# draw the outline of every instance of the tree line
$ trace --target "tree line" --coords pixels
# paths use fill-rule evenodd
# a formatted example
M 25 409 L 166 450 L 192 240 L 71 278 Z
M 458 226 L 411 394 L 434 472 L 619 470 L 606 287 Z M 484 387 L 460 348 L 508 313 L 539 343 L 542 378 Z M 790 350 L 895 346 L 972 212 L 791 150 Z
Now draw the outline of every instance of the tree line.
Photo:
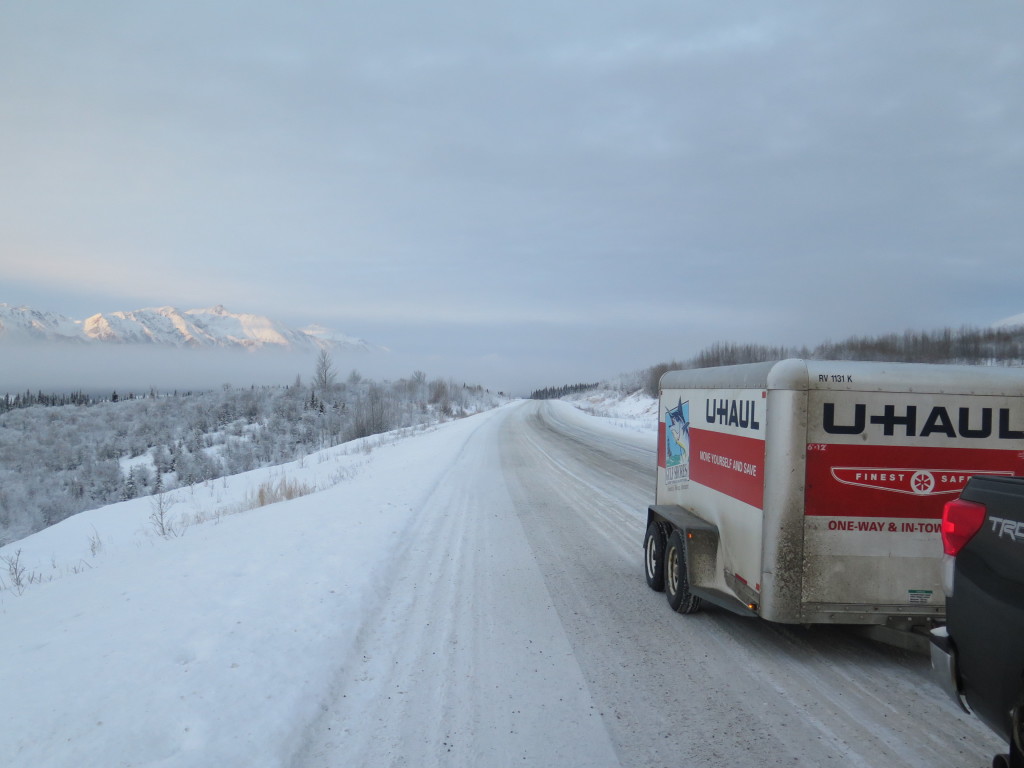
M 947 327 L 936 331 L 908 331 L 874 336 L 853 336 L 838 342 L 826 341 L 812 348 L 717 342 L 705 348 L 692 358 L 659 363 L 646 370 L 644 377 L 644 392 L 650 396 L 657 397 L 661 375 L 668 370 L 699 368 L 779 360 L 792 357 L 819 360 L 845 360 L 980 365 L 1024 365 L 1024 326 L 1004 328 L 976 328 L 964 326 L 957 329 Z
M 579 383 L 577 384 L 549 387 L 534 390 L 530 395 L 531 399 L 557 399 L 571 394 L 575 394 L 597 388 L 599 383 Z
M 5 413 L 11 410 L 36 406 L 92 405 L 97 403 L 101 398 L 78 391 L 67 393 L 48 393 L 27 391 L 13 395 L 6 393 L 0 400 L 0 413 Z

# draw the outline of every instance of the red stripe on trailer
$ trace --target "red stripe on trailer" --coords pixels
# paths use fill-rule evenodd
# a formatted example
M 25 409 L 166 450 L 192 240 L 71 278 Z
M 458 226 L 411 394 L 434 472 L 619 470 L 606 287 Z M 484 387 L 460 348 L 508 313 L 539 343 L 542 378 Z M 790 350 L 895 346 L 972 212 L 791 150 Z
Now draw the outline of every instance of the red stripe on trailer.
M 1020 452 L 1015 450 L 867 445 L 808 444 L 807 450 L 805 500 L 805 515 L 814 516 L 940 519 L 944 503 L 959 494 L 970 476 L 976 474 L 1012 475 L 1021 473 L 1024 468 Z
M 690 427 L 691 447 L 691 480 L 711 488 L 743 502 L 759 508 L 763 507 L 763 496 L 765 444 L 763 440 Z

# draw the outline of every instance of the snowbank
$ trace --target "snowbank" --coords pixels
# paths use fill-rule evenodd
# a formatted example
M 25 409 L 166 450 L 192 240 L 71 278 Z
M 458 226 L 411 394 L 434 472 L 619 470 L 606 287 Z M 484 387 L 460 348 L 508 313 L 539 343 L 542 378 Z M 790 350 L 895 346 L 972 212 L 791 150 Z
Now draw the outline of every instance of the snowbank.
M 613 390 L 599 389 L 561 398 L 584 412 L 604 420 L 617 427 L 656 435 L 659 416 L 657 399 L 649 397 L 641 391 L 628 394 Z
M 255 471 L 172 492 L 167 518 L 178 535 L 160 537 L 154 526 L 155 501 L 137 499 L 86 512 L 0 550 L 0 625 L 0 681 L 0 751 L 7 766 L 151 765 L 168 766 L 223 765 L 280 766 L 295 752 L 302 725 L 312 720 L 328 695 L 330 671 L 367 614 L 379 609 L 371 602 L 374 582 L 387 577 L 386 545 L 408 525 L 422 497 L 437 480 L 438 468 L 450 465 L 481 415 L 417 433 L 413 439 L 371 438 L 324 451 L 289 465 Z M 319 492 L 237 514 L 265 489 L 280 486 L 281 479 Z

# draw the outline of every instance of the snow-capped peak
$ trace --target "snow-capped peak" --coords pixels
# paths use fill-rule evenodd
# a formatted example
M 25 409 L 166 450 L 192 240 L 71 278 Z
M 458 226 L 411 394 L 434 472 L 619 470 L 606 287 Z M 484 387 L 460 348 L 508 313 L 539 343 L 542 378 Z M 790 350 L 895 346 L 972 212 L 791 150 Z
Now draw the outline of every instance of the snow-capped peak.
M 366 346 L 366 342 L 333 329 L 327 328 L 319 324 L 312 324 L 301 329 L 301 332 L 314 339 L 323 346 L 341 345 L 345 346 L 362 347 Z
M 165 306 L 97 314 L 80 321 L 52 313 L 39 312 L 29 308 L 0 304 L 0 341 L 32 342 L 51 341 L 74 341 L 91 343 L 142 344 L 176 347 L 243 348 L 247 349 L 276 348 L 303 351 L 342 348 L 350 350 L 370 350 L 371 346 L 365 342 L 318 325 L 300 331 L 262 315 L 229 312 L 223 305 L 182 311 L 172 306 Z
M 27 342 L 45 340 L 62 340 L 81 341 L 81 328 L 79 322 L 60 314 L 38 311 L 25 306 L 15 306 L 5 303 L 0 303 L 0 341 L 8 341 Z

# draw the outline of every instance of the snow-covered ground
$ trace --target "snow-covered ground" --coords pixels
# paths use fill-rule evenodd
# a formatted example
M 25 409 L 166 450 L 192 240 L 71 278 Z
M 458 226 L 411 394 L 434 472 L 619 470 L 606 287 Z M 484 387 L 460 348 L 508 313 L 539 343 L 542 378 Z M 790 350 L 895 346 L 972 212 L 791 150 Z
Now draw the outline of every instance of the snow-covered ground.
M 843 635 L 787 632 L 715 612 L 688 621 L 668 611 L 663 598 L 645 588 L 640 563 L 643 506 L 654 449 L 652 401 L 595 396 L 583 403 L 597 417 L 558 403 L 545 406 L 569 440 L 563 449 L 553 431 L 528 428 L 541 406 L 519 403 L 409 434 L 376 437 L 324 451 L 292 464 L 238 475 L 170 494 L 163 505 L 142 498 L 83 513 L 0 550 L 0 763 L 23 768 L 82 766 L 480 766 L 734 765 L 744 755 L 751 765 L 818 765 L 827 760 L 858 765 L 980 765 L 997 743 L 980 724 L 957 713 L 923 677 L 920 662 L 850 645 Z M 588 475 L 595 458 L 580 448 L 608 437 L 617 450 Z M 663 670 L 665 643 L 675 643 L 681 662 Z M 279 493 L 313 491 L 290 500 L 254 507 Z M 595 535 L 584 544 L 573 525 L 589 521 Z M 158 535 L 161 512 L 173 533 Z M 575 507 L 563 522 L 552 511 Z
M 168 495 L 165 514 L 180 535 L 158 536 L 154 519 L 159 511 L 153 499 L 137 499 L 86 512 L 0 550 L 0 577 L 8 589 L 0 592 L 0 753 L 5 766 L 281 766 L 298 748 L 302 725 L 318 716 L 334 667 L 342 661 L 365 617 L 380 611 L 372 587 L 388 576 L 388 543 L 409 526 L 426 494 L 457 455 L 476 422 L 466 418 L 406 439 L 369 438 L 307 457 L 304 461 L 230 477 Z M 281 487 L 323 489 L 309 495 L 239 513 L 264 491 Z
M 497 414 L 492 412 L 435 427 L 367 438 L 309 456 L 302 461 L 225 478 L 166 494 L 163 499 L 141 498 L 82 513 L 0 550 L 0 751 L 5 766 L 167 766 L 283 766 L 303 750 L 307 727 L 323 715 L 338 668 L 369 665 L 371 658 L 350 656 L 359 632 L 390 614 L 380 600 L 379 585 L 397 577 L 393 560 L 399 543 L 422 518 L 444 477 L 460 459 L 468 435 Z M 525 680 L 516 700 L 532 720 L 532 709 L 559 711 L 542 675 Z M 361 701 L 354 685 L 349 739 L 372 739 L 373 729 L 359 736 L 358 717 L 372 705 L 375 688 Z M 376 663 L 387 665 L 399 637 L 410 630 L 407 620 L 393 618 Z M 537 735 L 535 727 L 512 739 L 495 725 L 490 743 L 495 751 Z M 255 507 L 261 493 L 272 498 L 279 489 L 315 492 L 287 501 Z M 551 632 L 552 614 L 544 610 L 521 629 L 528 634 Z M 533 743 L 533 765 L 544 764 L 558 744 Z M 494 653 L 517 639 L 505 627 Z M 577 744 L 578 729 L 563 730 L 565 746 Z M 541 668 L 556 662 L 543 656 L 551 646 L 537 646 Z M 579 701 L 566 703 L 561 714 L 573 718 Z M 529 601 L 539 588 L 533 583 L 517 597 Z M 474 684 L 487 678 L 488 670 L 476 670 Z M 424 752 L 424 765 L 436 764 L 437 757 Z M 161 516 L 168 535 L 159 535 Z M 423 681 L 429 691 L 439 681 Z
M 579 409 L 624 430 L 638 431 L 653 436 L 657 436 L 657 425 L 659 417 L 657 399 L 646 396 L 640 391 L 628 395 L 615 390 L 598 389 L 562 398 Z
M 333 748 L 389 765 L 390 743 L 368 719 L 381 692 L 379 685 L 424 624 L 444 622 L 437 605 L 473 597 L 442 577 L 434 600 L 406 606 L 396 616 L 393 597 L 383 600 L 381 584 L 415 577 L 395 569 L 403 539 L 430 548 L 440 539 L 421 530 L 451 524 L 448 472 L 494 471 L 496 458 L 476 456 L 479 468 L 465 465 L 466 437 L 499 414 L 493 412 L 436 427 L 368 438 L 308 456 L 302 461 L 225 478 L 151 498 L 141 498 L 85 512 L 0 550 L 0 681 L 0 752 L 9 766 L 80 766 L 85 755 L 100 766 L 283 766 L 291 763 L 341 765 Z M 588 699 L 580 670 L 568 674 L 578 695 L 566 696 L 566 660 L 573 656 L 550 606 L 534 602 L 545 591 L 539 575 L 509 555 L 518 524 L 506 516 L 486 521 L 518 587 L 506 591 L 502 619 L 489 640 L 489 658 L 507 661 L 521 648 L 533 648 L 518 684 L 508 685 L 503 667 L 444 671 L 396 682 L 393 696 L 432 697 L 439 685 L 464 687 L 461 712 L 449 712 L 448 742 L 398 745 L 401 754 L 422 750 L 422 765 L 442 764 L 457 738 L 455 722 L 485 741 L 472 753 L 486 764 L 500 764 L 512 750 L 540 766 L 561 755 L 562 765 L 615 765 L 614 753 Z M 309 729 L 325 716 L 340 669 L 357 672 L 343 697 L 348 710 L 332 715 L 347 734 L 322 743 L 312 740 Z M 498 716 L 473 700 L 499 685 L 514 707 Z M 424 703 L 408 712 L 409 728 L 436 729 Z M 303 496 L 262 507 L 257 501 L 290 491 Z M 450 553 L 456 572 L 469 561 L 470 553 Z M 361 651 L 360 634 L 373 631 L 372 653 Z M 623 428 L 599 418 L 595 428 L 607 434 Z M 457 644 L 458 626 L 453 622 L 451 643 Z

